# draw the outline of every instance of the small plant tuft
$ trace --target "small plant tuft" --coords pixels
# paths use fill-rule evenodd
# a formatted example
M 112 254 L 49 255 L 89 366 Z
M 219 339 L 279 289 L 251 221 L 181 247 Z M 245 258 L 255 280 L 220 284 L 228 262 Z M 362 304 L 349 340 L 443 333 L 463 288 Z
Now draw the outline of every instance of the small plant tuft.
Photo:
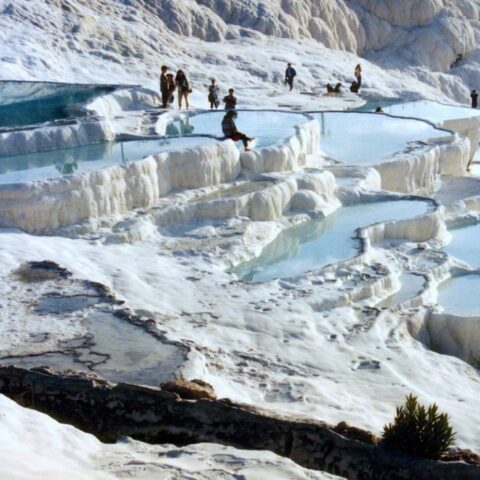
M 450 426 L 448 414 L 438 412 L 438 407 L 435 403 L 427 407 L 419 404 L 416 396 L 411 394 L 406 397 L 405 405 L 396 408 L 396 416 L 393 423 L 384 426 L 382 438 L 382 444 L 389 448 L 393 448 L 406 453 L 432 459 L 438 459 L 446 452 L 453 443 L 455 435 L 451 426 Z

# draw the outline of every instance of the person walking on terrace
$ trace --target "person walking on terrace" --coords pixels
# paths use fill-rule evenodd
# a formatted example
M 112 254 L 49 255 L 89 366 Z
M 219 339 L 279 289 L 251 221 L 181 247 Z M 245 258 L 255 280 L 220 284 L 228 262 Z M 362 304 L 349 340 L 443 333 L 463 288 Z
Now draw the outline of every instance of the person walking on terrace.
M 226 138 L 230 139 L 236 142 L 237 141 L 241 140 L 243 144 L 245 151 L 250 151 L 250 149 L 247 144 L 255 139 L 249 137 L 245 134 L 239 131 L 235 123 L 235 119 L 237 116 L 237 112 L 234 110 L 230 110 L 226 112 L 226 113 L 222 121 L 222 130 Z
M 471 106 L 474 110 L 475 109 L 478 107 L 478 94 L 475 89 L 473 90 L 472 91 L 470 96 L 471 98 Z
M 192 90 L 190 83 L 188 80 L 186 75 L 183 70 L 178 70 L 175 79 L 175 83 L 177 87 L 178 93 L 178 106 L 180 110 L 182 107 L 182 100 L 185 99 L 186 109 L 189 110 L 189 101 L 188 97 Z
M 168 106 L 169 99 L 170 95 L 168 78 L 167 74 L 168 68 L 166 65 L 162 65 L 161 67 L 160 82 L 160 90 L 162 102 L 162 108 L 167 108 Z
M 287 68 L 285 72 L 285 85 L 289 84 L 290 92 L 291 90 L 292 92 L 294 79 L 297 75 L 295 69 L 293 68 L 291 63 L 287 63 Z
M 215 79 L 211 79 L 211 83 L 208 88 L 208 100 L 210 103 L 210 107 L 213 111 L 214 108 L 218 110 L 219 102 L 219 96 L 220 90 L 217 84 Z

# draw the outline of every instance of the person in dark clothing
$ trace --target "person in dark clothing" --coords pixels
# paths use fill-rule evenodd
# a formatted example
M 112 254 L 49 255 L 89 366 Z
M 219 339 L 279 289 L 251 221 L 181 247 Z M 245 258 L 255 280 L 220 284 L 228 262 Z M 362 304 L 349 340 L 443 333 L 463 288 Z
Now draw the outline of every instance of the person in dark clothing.
M 169 96 L 168 103 L 171 107 L 174 101 L 174 93 L 176 89 L 176 83 L 175 85 L 174 75 L 168 72 L 167 77 Z
M 377 108 L 376 106 L 375 113 L 384 113 L 383 109 L 379 106 Z
M 478 94 L 474 88 L 471 93 L 471 107 L 475 109 L 478 107 Z
M 167 108 L 170 95 L 168 83 L 168 79 L 167 75 L 168 67 L 164 65 L 161 66 L 160 85 L 160 90 L 162 101 L 162 108 Z
M 290 90 L 290 92 L 293 88 L 293 82 L 296 75 L 296 72 L 291 63 L 287 63 L 287 68 L 285 72 L 285 85 L 289 84 Z
M 225 104 L 225 110 L 234 110 L 236 109 L 237 99 L 234 94 L 234 90 L 235 89 L 231 88 L 228 91 L 228 95 L 224 97 L 223 101 Z
M 339 83 L 337 83 L 334 89 L 334 93 L 342 93 L 342 85 L 339 81 Z
M 255 139 L 249 137 L 245 134 L 239 131 L 238 130 L 234 120 L 237 116 L 237 112 L 234 109 L 227 111 L 222 121 L 222 130 L 226 138 L 230 139 L 236 142 L 237 141 L 241 140 L 243 144 L 245 151 L 251 151 L 248 147 L 248 143 Z
M 358 89 L 360 89 L 362 82 L 362 69 L 360 64 L 358 64 L 355 68 L 354 73 L 356 80 L 356 81 L 358 85 Z
M 327 93 L 328 94 L 335 93 L 334 87 L 329 83 L 326 85 Z
M 218 109 L 219 103 L 219 96 L 220 90 L 217 84 L 215 79 L 211 79 L 211 83 L 208 88 L 208 100 L 210 103 L 210 108 L 213 109 Z
M 358 93 L 359 89 L 359 86 L 357 82 L 355 81 L 351 83 L 350 90 L 353 93 Z

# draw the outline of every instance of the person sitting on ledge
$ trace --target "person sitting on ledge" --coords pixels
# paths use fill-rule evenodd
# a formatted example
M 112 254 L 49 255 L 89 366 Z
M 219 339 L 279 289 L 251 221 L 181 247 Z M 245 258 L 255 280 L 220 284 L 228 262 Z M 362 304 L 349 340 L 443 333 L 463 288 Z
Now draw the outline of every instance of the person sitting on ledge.
M 329 82 L 326 86 L 327 92 L 327 94 L 331 94 L 335 92 L 334 88 Z
M 338 93 L 336 94 L 342 93 L 342 85 L 339 81 L 339 83 L 337 83 L 334 89 L 334 93 Z
M 350 90 L 352 93 L 358 93 L 359 91 L 359 84 L 355 81 L 354 81 L 351 83 Z
M 234 110 L 229 110 L 225 115 L 222 121 L 222 130 L 225 137 L 234 141 L 235 142 L 241 140 L 243 144 L 245 151 L 250 151 L 248 144 L 249 142 L 254 140 L 238 130 L 234 120 L 237 116 L 237 112 Z
M 384 113 L 383 109 L 379 106 L 377 106 L 375 110 L 375 113 Z

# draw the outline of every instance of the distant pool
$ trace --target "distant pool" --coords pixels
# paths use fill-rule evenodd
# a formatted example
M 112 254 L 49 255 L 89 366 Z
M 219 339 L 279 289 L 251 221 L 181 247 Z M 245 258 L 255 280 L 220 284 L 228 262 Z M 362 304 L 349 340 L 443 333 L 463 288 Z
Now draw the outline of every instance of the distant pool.
M 480 224 L 476 224 L 465 227 L 453 229 L 450 232 L 452 236 L 450 243 L 444 247 L 444 251 L 453 256 L 465 262 L 473 268 L 480 268 Z
M 480 288 L 480 275 L 472 274 L 453 278 L 440 284 L 439 295 L 437 302 L 449 313 L 464 315 L 476 315 L 480 314 L 480 298 L 479 294 Z
M 359 241 L 353 238 L 355 231 L 360 227 L 364 227 L 382 221 L 411 218 L 424 213 L 428 210 L 430 204 L 425 201 L 394 200 L 362 204 L 343 208 L 337 212 L 323 219 L 312 220 L 303 225 L 285 230 L 272 242 L 265 247 L 258 258 L 250 262 L 242 264 L 233 270 L 241 279 L 252 281 L 267 281 L 276 278 L 288 277 L 301 274 L 313 270 L 353 257 L 358 253 Z
M 14 127 L 31 125 L 68 118 L 74 113 L 78 116 L 78 104 L 85 103 L 97 96 L 111 92 L 118 87 L 111 85 L 85 85 L 37 82 L 0 81 L 0 127 Z
M 306 116 L 297 113 L 264 111 L 237 111 L 238 115 L 235 122 L 239 130 L 251 137 L 256 137 L 256 147 L 263 147 L 281 143 L 287 138 L 295 134 L 295 126 L 300 125 L 308 120 Z M 205 134 L 217 137 L 224 137 L 221 126 L 222 120 L 226 112 L 222 111 L 209 112 L 197 114 L 192 114 L 185 120 L 177 120 L 172 122 L 167 126 L 166 135 L 174 135 Z
M 399 153 L 403 152 L 408 148 L 421 148 L 423 142 L 435 137 L 448 136 L 448 132 L 439 130 L 425 122 L 414 120 L 392 118 L 384 115 L 352 112 L 326 112 L 313 115 L 320 122 L 321 130 L 320 149 L 332 159 L 352 165 L 372 165 L 387 161 Z
M 87 145 L 71 148 L 7 157 L 0 157 L 0 184 L 20 183 L 38 180 L 45 180 L 61 176 L 86 172 L 137 160 L 149 155 L 160 152 L 214 143 L 214 139 L 202 137 L 189 137 L 191 138 L 139 140 L 120 142 L 113 142 L 91 145 Z
M 427 100 L 419 100 L 421 101 L 408 102 L 391 105 L 383 108 L 384 112 L 393 115 L 398 116 L 418 118 L 424 119 L 434 123 L 438 123 L 453 119 L 468 118 L 476 116 L 480 116 L 480 110 L 471 109 L 467 107 L 451 105 L 447 105 Z

